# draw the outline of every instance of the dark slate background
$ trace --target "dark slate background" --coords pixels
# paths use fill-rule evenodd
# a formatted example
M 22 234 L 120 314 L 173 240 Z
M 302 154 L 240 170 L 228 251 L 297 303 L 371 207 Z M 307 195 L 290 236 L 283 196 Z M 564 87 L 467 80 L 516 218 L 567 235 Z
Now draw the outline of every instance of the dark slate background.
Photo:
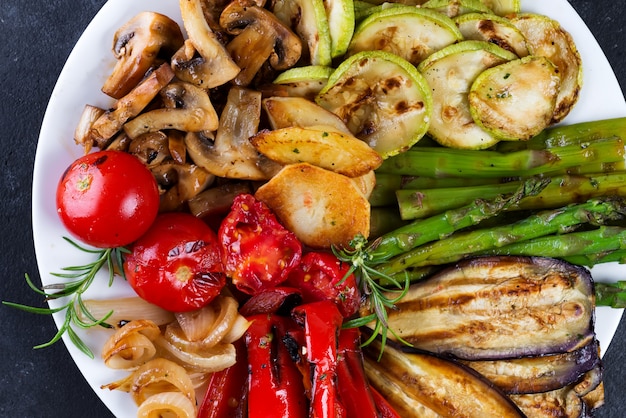
M 31 231 L 31 175 L 38 135 L 46 105 L 56 80 L 71 49 L 88 23 L 103 4 L 105 0 L 2 0 L 0 8 L 0 135 L 3 148 L 1 152 L 0 233 L 0 299 L 38 305 L 40 301 L 26 286 L 23 280 L 24 273 L 28 272 L 38 281 Z M 111 417 L 110 413 L 88 386 L 62 344 L 43 350 L 32 350 L 33 346 L 49 339 L 57 331 L 51 318 L 22 313 L 2 306 L 0 312 L 0 417 Z M 616 72 L 623 90 L 626 85 L 626 59 L 624 52 L 626 37 L 623 27 L 626 17 L 622 1 L 597 0 L 593 1 L 571 0 L 574 6 L 595 35 Z M 605 356 L 605 382 L 607 404 L 597 416 L 614 418 L 626 416 L 623 411 L 626 399 L 626 320 L 623 320 L 617 335 Z

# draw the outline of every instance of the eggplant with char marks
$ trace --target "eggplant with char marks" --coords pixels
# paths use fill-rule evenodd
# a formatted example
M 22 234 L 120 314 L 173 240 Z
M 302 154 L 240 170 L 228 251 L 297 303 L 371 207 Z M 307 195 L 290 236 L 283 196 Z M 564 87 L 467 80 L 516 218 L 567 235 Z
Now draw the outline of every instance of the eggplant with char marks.
M 542 257 L 523 257 L 498 256 L 471 258 L 457 263 L 423 281 L 411 285 L 407 293 L 388 314 L 388 327 L 400 338 L 423 350 L 469 360 L 514 358 L 567 352 L 583 347 L 594 340 L 594 298 L 592 278 L 588 270 L 559 260 Z

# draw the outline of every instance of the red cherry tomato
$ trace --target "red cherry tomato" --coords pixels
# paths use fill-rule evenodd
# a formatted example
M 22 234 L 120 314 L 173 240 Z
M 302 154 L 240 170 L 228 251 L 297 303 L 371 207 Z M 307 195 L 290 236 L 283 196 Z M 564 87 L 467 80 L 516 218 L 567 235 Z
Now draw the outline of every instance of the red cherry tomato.
M 334 254 L 325 252 L 310 252 L 303 256 L 299 266 L 290 273 L 286 284 L 300 289 L 304 303 L 326 300 L 330 300 L 336 304 L 342 316 L 347 318 L 358 312 L 360 304 L 360 297 L 355 277 L 352 273 L 346 277 L 349 269 L 349 265 L 338 260 Z
M 231 278 L 234 285 L 242 292 L 253 295 L 263 290 L 271 288 L 286 280 L 290 271 L 297 266 L 301 258 L 302 246 L 299 240 L 293 233 L 282 226 L 267 206 L 249 194 L 243 194 L 236 197 L 229 213 L 222 222 L 218 234 L 222 250 L 222 257 L 225 273 Z
M 145 300 L 172 312 L 183 312 L 198 309 L 207 304 L 217 296 L 225 285 L 225 276 L 222 271 L 219 243 L 216 234 L 202 221 L 190 214 L 184 213 L 168 213 L 159 215 L 148 231 L 131 246 L 131 253 L 124 259 L 124 269 L 128 282 L 138 295 Z
M 72 163 L 61 178 L 57 188 L 56 201 L 58 214 L 71 235 L 85 243 L 100 248 L 110 248 L 128 245 L 145 233 L 156 217 L 159 207 L 159 194 L 157 185 L 153 175 L 144 164 L 130 154 L 118 151 L 100 151 L 83 156 Z

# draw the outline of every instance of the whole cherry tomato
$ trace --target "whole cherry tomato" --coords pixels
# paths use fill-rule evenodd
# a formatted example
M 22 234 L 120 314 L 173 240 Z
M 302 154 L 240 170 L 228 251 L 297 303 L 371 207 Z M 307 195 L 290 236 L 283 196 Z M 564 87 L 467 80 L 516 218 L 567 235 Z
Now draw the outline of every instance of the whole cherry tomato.
M 330 300 L 336 304 L 343 317 L 348 318 L 358 311 L 360 304 L 360 295 L 357 288 L 356 279 L 353 274 L 348 275 L 349 265 L 338 260 L 334 254 L 326 252 L 309 252 L 303 256 L 299 266 L 291 272 L 286 284 L 300 289 L 304 303 L 326 300 Z
M 159 207 L 159 193 L 154 177 L 147 167 L 135 157 L 127 153 L 118 151 L 100 151 L 83 156 L 72 163 L 61 178 L 56 191 L 56 202 L 58 215 L 71 235 L 85 243 L 100 248 L 111 248 L 128 245 L 145 233 L 156 217 Z
M 225 276 L 222 271 L 219 243 L 216 234 L 204 222 L 190 214 L 184 213 L 166 213 L 158 216 L 148 231 L 130 247 L 131 253 L 124 258 L 124 269 L 128 282 L 138 295 L 145 300 L 172 312 L 183 312 L 198 309 L 207 304 L 217 296 L 225 285 Z
M 286 280 L 290 271 L 297 266 L 301 258 L 302 246 L 295 234 L 283 227 L 268 207 L 250 194 L 243 194 L 236 197 L 229 213 L 221 223 L 218 234 L 222 250 L 222 257 L 225 273 L 231 278 L 233 283 L 240 291 L 252 295 L 265 289 L 271 288 Z

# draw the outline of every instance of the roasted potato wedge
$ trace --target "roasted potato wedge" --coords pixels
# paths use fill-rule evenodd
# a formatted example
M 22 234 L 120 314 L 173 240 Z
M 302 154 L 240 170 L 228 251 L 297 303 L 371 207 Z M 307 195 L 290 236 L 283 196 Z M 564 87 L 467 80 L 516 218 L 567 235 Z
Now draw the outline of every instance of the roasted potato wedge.
M 269 181 L 260 187 L 255 193 L 255 197 L 267 204 L 285 226 L 296 234 L 305 245 L 315 248 L 328 248 L 333 245 L 345 247 L 355 235 L 360 234 L 366 237 L 369 235 L 370 221 L 370 206 L 368 201 L 349 177 L 306 163 L 287 165 Z
M 357 177 L 377 168 L 382 164 L 382 157 L 368 145 L 354 136 L 339 132 L 328 126 L 319 126 L 303 128 L 294 126 L 275 130 L 262 130 L 250 138 L 252 145 L 262 154 L 272 160 L 284 165 L 304 162 L 351 177 Z

